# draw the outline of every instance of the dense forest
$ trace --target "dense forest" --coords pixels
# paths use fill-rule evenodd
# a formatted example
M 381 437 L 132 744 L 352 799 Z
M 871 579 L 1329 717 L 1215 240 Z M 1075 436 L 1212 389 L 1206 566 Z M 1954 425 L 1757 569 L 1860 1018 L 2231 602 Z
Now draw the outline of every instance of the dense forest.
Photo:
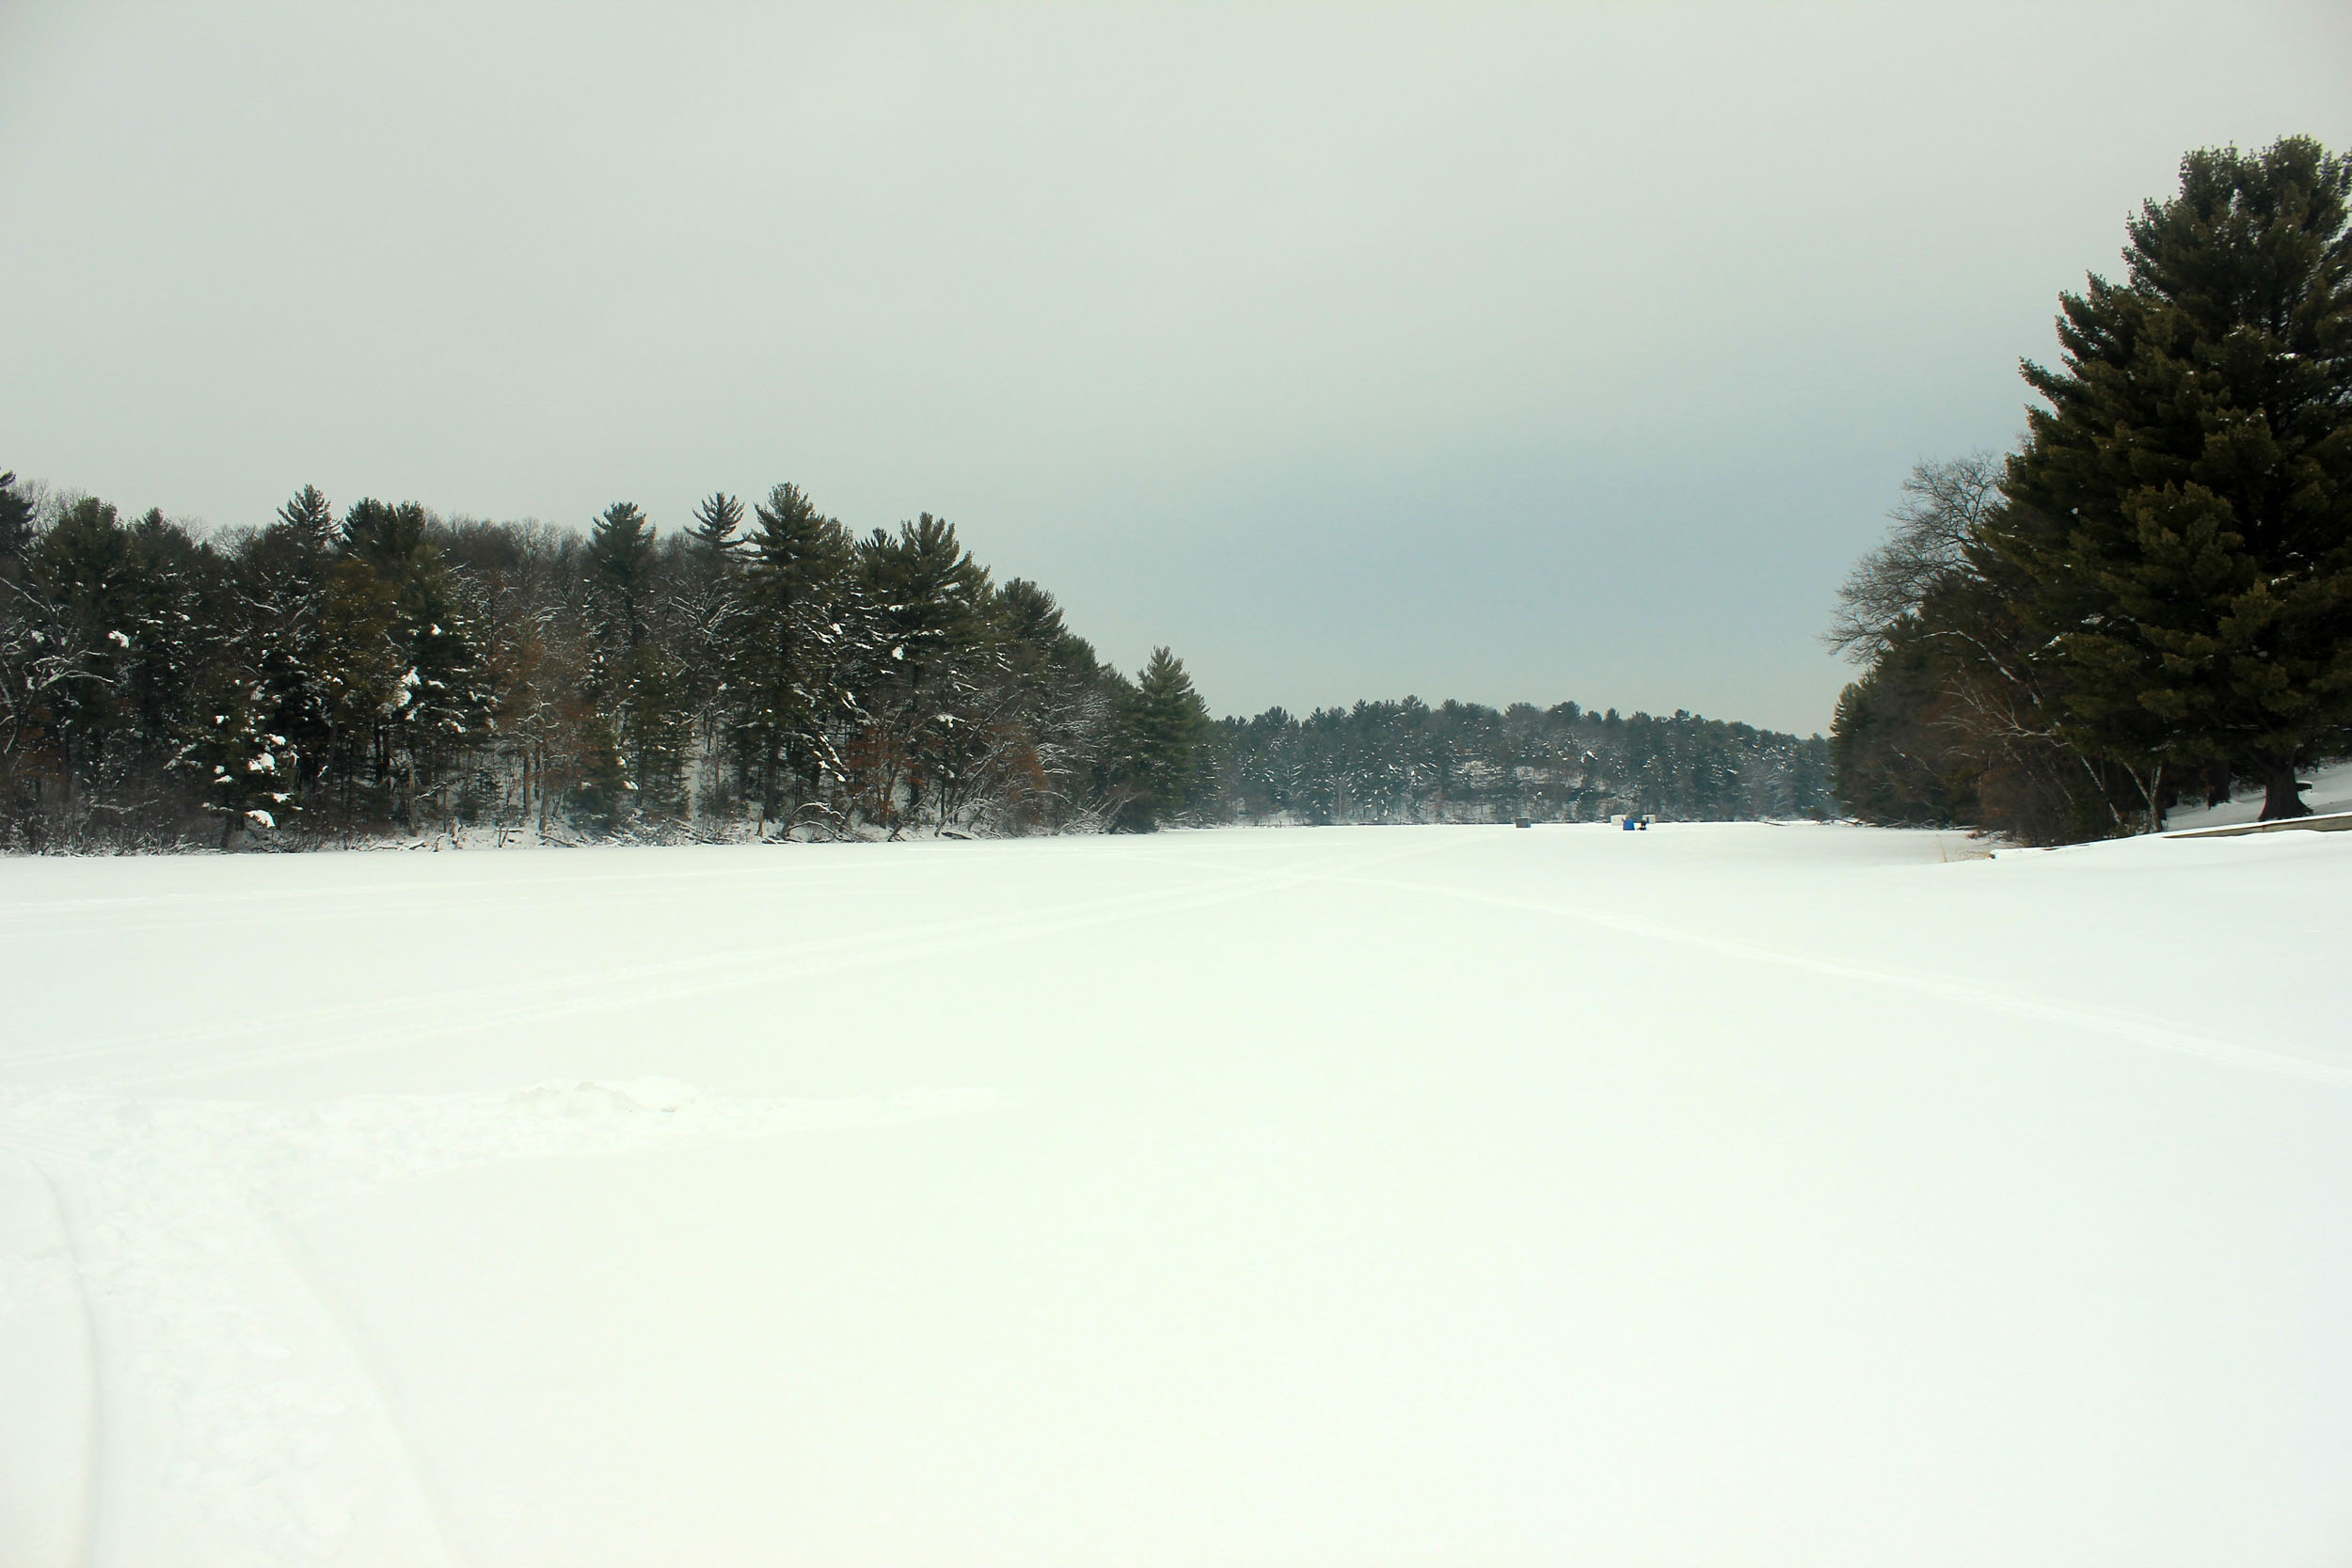
M 1163 649 L 1135 680 L 1105 668 L 1035 583 L 993 580 L 944 520 L 930 516 L 858 538 L 787 483 L 749 509 L 725 493 L 708 497 L 689 527 L 660 537 L 637 505 L 616 502 L 584 534 L 544 525 L 442 520 L 417 504 L 361 499 L 341 514 L 307 486 L 266 527 L 199 537 L 156 512 L 130 522 L 96 498 L 35 496 L 0 483 L 0 772 L 7 843 L 18 847 L 165 847 L 193 841 L 311 843 L 476 826 L 545 836 L 766 836 L 1149 827 L 1184 801 L 1209 720 L 1180 662 Z
M 2298 771 L 2352 751 L 2352 161 L 2297 136 L 2258 152 L 2201 150 L 2184 159 L 2178 196 L 2148 203 L 2128 225 L 2123 281 L 2091 276 L 2085 293 L 2061 295 L 2058 366 L 2026 363 L 2024 376 L 2039 398 L 2018 451 L 1923 463 L 1911 474 L 1886 542 L 1864 559 L 1845 586 L 1829 641 L 1867 668 L 1840 699 L 1830 737 L 1838 796 L 1852 813 L 1880 823 L 1978 825 L 2038 844 L 2153 830 L 2181 800 L 2225 800 L 2239 780 L 2262 786 L 2265 820 L 2306 815 Z
M 1315 712 L 1301 721 L 1277 707 L 1252 720 L 1226 719 L 1216 725 L 1206 760 L 1216 813 L 1227 819 L 1321 822 L 1596 820 L 1625 813 L 1692 821 L 1829 816 L 1832 810 L 1827 743 L 1678 713 L 1667 718 L 1584 710 L 1571 701 L 1545 710 L 1522 703 L 1503 710 L 1450 701 L 1434 709 L 1409 698 Z
M 1495 820 L 1638 811 L 1694 818 L 1823 812 L 1828 808 L 1826 744 L 1696 719 L 1395 703 L 1213 723 L 1181 660 L 1162 648 L 1134 678 L 1106 666 L 1036 583 L 993 578 L 940 517 L 855 535 L 788 483 L 749 507 L 723 492 L 706 499 L 688 526 L 662 535 L 636 504 L 614 503 L 584 533 L 541 524 L 444 519 L 416 504 L 362 499 L 339 512 L 314 486 L 302 489 L 264 527 L 198 533 L 154 511 L 130 521 L 102 499 L 23 486 L 0 478 L 0 845 L 32 850 L 311 846 L 369 840 L 812 838 L 1147 830 L 1167 822 Z

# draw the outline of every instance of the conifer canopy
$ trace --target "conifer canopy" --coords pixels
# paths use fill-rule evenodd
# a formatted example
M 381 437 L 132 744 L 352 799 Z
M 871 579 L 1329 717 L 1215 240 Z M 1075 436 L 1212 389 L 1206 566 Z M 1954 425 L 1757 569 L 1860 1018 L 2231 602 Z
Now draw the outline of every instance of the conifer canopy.
M 2049 406 L 2031 411 L 2028 442 L 2008 464 L 2005 507 L 1985 531 L 1990 550 L 2027 584 L 2018 605 L 2031 640 L 2059 665 L 2058 731 L 2086 754 L 2133 768 L 2191 772 L 2220 765 L 2264 781 L 2266 817 L 2302 814 L 2294 771 L 2343 747 L 2352 728 L 2352 234 L 2346 231 L 2352 160 L 2294 136 L 2258 152 L 2201 150 L 2183 160 L 2180 193 L 2130 221 L 2122 283 L 2092 276 L 2084 293 L 2062 295 L 2060 366 L 2025 365 L 2025 377 Z

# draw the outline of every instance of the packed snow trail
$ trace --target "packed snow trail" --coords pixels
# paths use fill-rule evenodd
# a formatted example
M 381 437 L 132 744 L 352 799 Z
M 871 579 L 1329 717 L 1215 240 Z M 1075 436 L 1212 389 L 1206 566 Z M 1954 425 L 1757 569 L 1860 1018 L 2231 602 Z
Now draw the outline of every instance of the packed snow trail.
M 1792 967 L 1833 980 L 1904 988 L 1942 1002 L 2106 1034 L 2218 1063 L 2352 1088 L 2352 1061 L 2331 1060 L 2183 1030 L 2159 1018 L 2123 1008 L 2062 1002 L 1942 975 L 1931 969 L 1876 967 L 1799 952 L 1762 942 L 1732 939 L 1572 904 L 1497 895 L 1398 879 L 1348 877 L 1349 882 L 1441 899 L 1456 898 L 1591 925 L 1647 941 L 1679 944 L 1743 961 Z
M 86 1534 L 91 1520 L 96 1412 L 94 1346 L 79 1267 L 54 1184 L 31 1163 L 0 1148 L 0 1403 L 12 1438 L 0 1448 L 0 1545 L 13 1568 L 77 1568 L 87 1560 Z
M 425 1470 L 417 1463 L 328 1293 L 315 1288 L 301 1247 L 283 1222 L 387 1184 L 501 1159 L 627 1153 L 672 1141 L 761 1136 L 797 1130 L 880 1125 L 988 1106 L 988 1094 L 911 1094 L 887 1101 L 724 1101 L 669 1080 L 622 1084 L 545 1083 L 508 1093 L 355 1097 L 307 1108 L 48 1093 L 0 1093 L 0 1147 L 40 1161 L 44 1186 L 67 1194 L 81 1243 L 35 1232 L 14 1256 L 32 1261 L 71 1246 L 93 1319 L 113 1375 L 79 1378 L 40 1406 L 13 1405 L 23 1420 L 85 1421 L 103 1437 L 82 1467 L 71 1426 L 56 1428 L 54 1476 L 17 1483 L 29 1497 L 88 1498 L 87 1520 L 51 1509 L 28 1528 L 29 1552 L 64 1563 L 84 1528 L 92 1563 L 450 1562 Z M 18 1284 L 9 1293 L 33 1310 L 44 1304 Z M 87 1369 L 87 1350 L 54 1345 Z M 30 1360 L 35 1336 L 12 1348 Z
M 1955 835 L 1671 823 L 1636 836 L 1595 829 L 1269 831 L 969 845 L 0 862 L 10 1031 L 0 1041 L 0 1562 L 137 1568 L 182 1563 L 2331 1563 L 2352 1551 L 2352 1058 L 2339 963 L 2352 937 L 2352 834 L 2137 842 L 1993 859 Z
M 885 930 L 803 940 L 787 952 L 740 944 L 679 958 L 619 963 L 537 979 L 507 977 L 473 987 L 437 989 L 411 998 L 373 1001 L 363 1020 L 354 1020 L 349 1004 L 252 1017 L 13 1054 L 5 1065 L 24 1069 L 70 1061 L 77 1082 L 147 1085 L 325 1055 L 371 1051 L 490 1026 L 546 1025 L 627 1005 L 639 1006 L 787 986 L 853 971 L 888 968 L 947 954 L 1030 942 L 1123 921 L 1193 911 L 1431 851 L 1424 842 L 1390 845 L 1312 871 L 1261 872 L 1248 867 L 1200 885 L 1025 908 L 1019 912 L 895 923 Z M 112 1058 L 125 1065 L 100 1076 L 90 1072 Z M 88 930 L 117 935 L 120 928 L 93 924 Z

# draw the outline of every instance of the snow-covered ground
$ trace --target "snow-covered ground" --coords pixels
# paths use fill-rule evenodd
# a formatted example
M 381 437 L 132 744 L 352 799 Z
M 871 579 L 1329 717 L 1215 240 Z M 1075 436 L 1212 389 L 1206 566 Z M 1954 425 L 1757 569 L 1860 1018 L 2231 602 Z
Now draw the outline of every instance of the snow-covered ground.
M 2169 832 L 2249 823 L 2258 820 L 2265 796 L 2258 785 L 2237 789 L 2229 804 L 2210 807 L 2196 803 L 2169 813 L 2164 827 Z M 2301 798 L 2313 815 L 2352 812 L 2352 764 L 2341 763 L 2298 774 L 2312 785 Z
M 1018 843 L 0 862 L 0 1560 L 22 1568 L 262 1564 L 2312 1564 L 2352 1557 L 2352 833 L 2142 841 L 1991 858 L 1965 837 L 1814 826 L 1255 831 Z

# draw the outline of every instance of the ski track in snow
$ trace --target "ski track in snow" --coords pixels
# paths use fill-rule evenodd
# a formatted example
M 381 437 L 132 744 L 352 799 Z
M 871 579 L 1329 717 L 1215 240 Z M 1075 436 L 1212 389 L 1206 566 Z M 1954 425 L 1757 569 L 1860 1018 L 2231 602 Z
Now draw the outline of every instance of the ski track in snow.
M 1359 885 L 1564 918 L 1646 940 L 1673 942 L 1744 961 L 1794 969 L 1832 978 L 1910 990 L 1943 1001 L 2083 1028 L 2214 1063 L 2343 1087 L 2352 1087 L 2352 1067 L 2185 1030 L 2162 1020 L 2122 1009 L 2043 998 L 1919 970 L 1892 969 L 1806 956 L 1632 916 L 1572 905 L 1406 881 L 1349 876 L 1342 879 Z
M 86 1325 L 79 1380 L 92 1397 L 90 1457 L 72 1470 L 81 1499 L 53 1495 L 37 1533 L 57 1544 L 95 1531 L 85 1546 L 52 1546 L 56 1561 L 142 1566 L 172 1554 L 172 1539 L 206 1542 L 212 1562 L 451 1561 L 428 1478 L 409 1449 L 331 1295 L 319 1288 L 285 1219 L 388 1183 L 505 1158 L 619 1153 L 683 1139 L 757 1136 L 801 1128 L 866 1126 L 983 1109 L 996 1101 L 988 1092 L 915 1093 L 885 1101 L 725 1101 L 664 1079 L 620 1084 L 550 1082 L 506 1093 L 357 1097 L 304 1108 L 87 1092 L 0 1091 L 0 1142 L 53 1190 L 72 1257 L 8 1261 L 51 1271 L 49 1316 L 68 1298 Z M 553 1021 L 1045 937 L 1077 927 L 1200 910 L 1430 851 L 1417 843 L 1302 871 L 1219 873 L 1203 885 L 1068 901 L 1014 916 L 930 921 L 885 933 L 810 941 L 787 953 L 752 947 L 542 980 L 517 979 L 379 1004 L 357 1025 L 348 1008 L 318 1008 L 10 1056 L 8 1066 L 117 1058 L 120 1068 L 84 1082 L 122 1090 L 212 1073 L 375 1050 L 466 1031 Z M 259 1035 L 274 1044 L 199 1054 L 200 1066 L 155 1071 L 142 1064 Z M 119 938 L 114 917 L 140 901 L 93 898 L 70 907 Z M 137 1519 L 149 1532 L 136 1540 L 106 1536 L 107 1521 Z M 129 1372 L 102 1386 L 99 1365 Z
M 873 1127 L 983 1110 L 1000 1102 L 992 1091 L 913 1091 L 889 1098 L 739 1100 L 709 1097 L 674 1080 L 551 1081 L 515 1090 L 446 1095 L 358 1096 L 309 1107 L 0 1090 L 0 1154 L 14 1153 L 54 1191 L 67 1240 L 0 1238 L 6 1301 L 46 1309 L 51 1342 L 69 1338 L 80 1314 L 83 1366 L 57 1374 L 95 1391 L 87 1465 L 62 1455 L 42 1506 L 1 1491 L 15 1511 L 44 1514 L 16 1528 L 49 1562 L 131 1568 L 178 1561 L 194 1542 L 218 1568 L 305 1561 L 450 1563 L 432 1491 L 330 1294 L 320 1289 L 286 1221 L 389 1184 L 509 1158 L 612 1155 L 692 1141 L 758 1137 L 804 1129 Z M 58 1252 L 69 1248 L 80 1291 L 60 1275 Z M 135 1537 L 108 1531 L 135 1520 Z
M 171 1563 L 454 1563 L 478 1524 L 461 1504 L 467 1476 L 421 1416 L 412 1439 L 393 1405 L 416 1396 L 377 1370 L 399 1367 L 395 1338 L 372 1345 L 335 1288 L 332 1246 L 300 1222 L 386 1187 L 498 1161 L 605 1156 L 810 1130 L 868 1128 L 986 1111 L 1006 1103 L 993 1090 L 923 1090 L 840 1099 L 728 1099 L 599 1062 L 573 1069 L 610 1074 L 460 1093 L 350 1095 L 306 1104 L 168 1097 L 174 1083 L 473 1036 L 560 1037 L 564 1021 L 749 990 L 772 991 L 784 1005 L 809 980 L 858 974 L 997 962 L 993 950 L 1167 917 L 1283 935 L 1294 923 L 1345 923 L 1354 905 L 1411 911 L 1450 903 L 1507 911 L 1537 933 L 1569 921 L 1641 946 L 1669 943 L 1732 966 L 1763 965 L 1904 996 L 1990 1015 L 2056 1051 L 2104 1038 L 2263 1075 L 2352 1087 L 2352 1066 L 2226 1036 L 2108 1003 L 2148 998 L 2110 989 L 2088 998 L 1939 972 L 1866 940 L 1861 957 L 1753 923 L 1759 910 L 1804 907 L 1808 890 L 1753 903 L 1752 882 L 1677 882 L 1664 838 L 1579 845 L 1659 880 L 1664 900 L 1621 907 L 1545 895 L 1576 884 L 1502 883 L 1531 835 L 1425 832 L 1376 842 L 1285 838 L 1273 863 L 1234 864 L 1228 841 L 1179 836 L 1147 846 L 1088 845 L 1089 858 L 1125 863 L 1118 882 L 1044 882 L 1059 895 L 993 895 L 989 882 L 894 863 L 914 908 L 931 896 L 964 914 L 818 933 L 770 914 L 885 864 L 808 863 L 777 891 L 725 865 L 565 872 L 564 885 L 602 884 L 605 897 L 684 908 L 708 886 L 733 895 L 776 939 L 647 961 L 498 976 L 344 1006 L 288 1008 L 190 1027 L 171 1026 L 168 999 L 110 1015 L 168 1025 L 0 1058 L 0 1067 L 70 1070 L 73 1088 L 0 1087 L 0 1389 L 29 1389 L 15 1430 L 59 1433 L 36 1475 L 0 1475 L 0 1539 L 8 1568 L 149 1568 Z M 290 900 L 306 922 L 432 911 L 456 889 L 524 910 L 529 881 L 472 876 L 354 893 L 344 884 L 28 902 L 0 917 L 0 927 L 97 944 L 134 933 L 160 944 L 217 920 L 220 907 Z M 954 1067 L 880 1079 L 1022 1081 Z M 2212 857 L 2217 865 L 2287 850 L 2240 846 Z M 1312 885 L 1322 897 L 1238 911 Z M 1872 909 L 1899 919 L 1900 895 Z
M 664 1079 L 620 1084 L 550 1082 L 506 1093 L 358 1097 L 304 1108 L 87 1092 L 0 1091 L 0 1142 L 48 1181 L 70 1234 L 87 1336 L 81 1382 L 96 1391 L 81 1503 L 55 1498 L 42 1529 L 60 1542 L 87 1531 L 87 1561 L 136 1568 L 171 1555 L 171 1538 L 205 1541 L 212 1562 L 452 1561 L 426 1474 L 411 1453 L 331 1295 L 319 1288 L 285 1219 L 385 1184 L 504 1158 L 618 1153 L 682 1139 L 756 1136 L 796 1129 L 872 1125 L 980 1110 L 997 1101 L 988 1092 L 916 1093 L 886 1101 L 721 1101 Z M 376 1050 L 466 1031 L 548 1022 L 1037 939 L 1075 928 L 1200 910 L 1368 869 L 1440 847 L 1409 843 L 1301 870 L 1220 872 L 1203 885 L 1061 902 L 1015 916 L 928 921 L 882 934 L 816 940 L 785 954 L 752 947 L 542 980 L 514 980 L 379 1004 L 357 1025 L 348 1008 L 320 1008 L 10 1056 L 8 1066 L 117 1058 L 122 1068 L 84 1082 L 123 1090 L 213 1073 Z M 262 1035 L 277 1044 L 201 1054 L 199 1067 L 143 1070 L 142 1062 Z M 155 1533 L 134 1540 L 106 1536 L 107 1521 L 136 1519 Z M 124 900 L 83 900 L 81 911 L 104 922 Z M 129 1377 L 101 1385 L 98 1366 L 129 1370 Z M 163 1433 L 161 1444 L 119 1435 Z
M 77 1256 L 68 1234 L 61 1197 L 44 1172 L 28 1161 L 0 1148 L 0 1390 L 6 1390 L 8 1418 L 41 1436 L 38 1449 L 12 1448 L 9 1464 L 0 1467 L 0 1541 L 17 1568 L 49 1568 L 87 1561 L 87 1534 L 91 1515 L 95 1403 L 93 1331 Z
M 957 951 L 1009 944 L 1110 923 L 1197 911 L 1316 882 L 1337 881 L 1361 869 L 1445 848 L 1434 841 L 1374 852 L 1305 871 L 1221 873 L 1206 886 L 1064 902 L 1012 915 L 914 923 L 882 933 L 808 940 L 783 953 L 770 947 L 735 948 L 685 959 L 608 967 L 589 975 L 573 974 L 440 990 L 409 1001 L 387 998 L 372 1003 L 367 1022 L 356 1023 L 347 1005 L 238 1021 L 231 1024 L 141 1035 L 0 1058 L 0 1066 L 14 1068 L 119 1057 L 131 1064 L 114 1074 L 87 1076 L 83 1082 L 129 1088 L 246 1069 L 362 1052 L 469 1032 L 777 985 L 847 972 L 890 966 Z M 191 1047 L 249 1038 L 259 1033 L 282 1042 L 204 1055 L 193 1066 L 142 1070 L 135 1059 L 151 1053 L 177 1058 Z

